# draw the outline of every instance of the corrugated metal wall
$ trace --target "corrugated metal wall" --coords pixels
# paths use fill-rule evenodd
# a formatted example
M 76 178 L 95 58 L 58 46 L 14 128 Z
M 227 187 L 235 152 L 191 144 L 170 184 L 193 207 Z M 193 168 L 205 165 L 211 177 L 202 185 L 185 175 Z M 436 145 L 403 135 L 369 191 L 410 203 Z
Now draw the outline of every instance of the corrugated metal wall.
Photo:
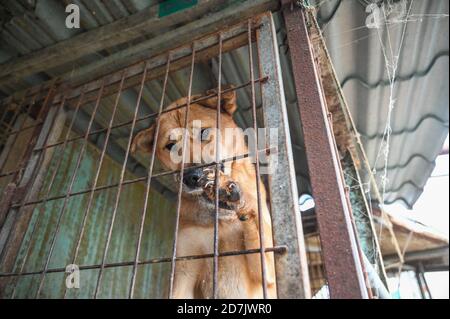
M 144 183 L 135 183 L 123 187 L 106 263 L 134 261 L 135 248 L 139 232 L 139 225 L 144 201 L 145 187 Z M 16 272 L 21 264 L 28 246 L 31 245 L 30 254 L 24 268 L 25 272 L 43 269 L 64 199 L 59 199 L 36 205 L 14 268 Z M 175 214 L 173 204 L 156 192 L 151 191 L 141 250 L 140 260 L 146 260 L 150 258 L 170 256 Z M 118 188 L 111 188 L 106 190 L 96 192 L 76 264 L 81 265 L 100 265 Z M 71 263 L 73 256 L 81 223 L 87 204 L 89 194 L 70 196 L 48 269 L 63 267 Z M 135 295 L 138 298 L 162 298 L 167 296 L 168 273 L 170 269 L 170 264 L 143 265 L 138 267 Z M 128 293 L 132 267 L 105 268 L 100 297 L 117 298 L 126 298 Z M 52 189 L 50 196 L 60 195 L 66 192 L 76 164 L 77 155 L 80 151 L 82 141 L 68 144 L 63 154 L 63 160 Z M 99 162 L 100 151 L 89 144 L 74 184 L 73 192 L 86 189 L 92 184 Z M 93 296 L 98 274 L 97 270 L 80 270 L 80 289 L 69 290 L 68 298 L 88 298 Z M 46 277 L 41 297 L 56 298 L 64 295 L 66 273 L 48 273 Z M 119 181 L 121 166 L 106 155 L 101 169 L 98 186 L 110 184 Z M 28 275 L 19 279 L 16 297 L 23 298 L 35 296 L 41 275 Z M 60 152 L 56 151 L 51 161 L 39 198 L 45 197 L 44 192 L 47 188 L 51 175 L 57 164 Z M 34 222 L 37 226 L 34 236 L 29 238 Z M 125 179 L 134 177 L 126 174 Z M 12 292 L 7 290 L 6 297 Z

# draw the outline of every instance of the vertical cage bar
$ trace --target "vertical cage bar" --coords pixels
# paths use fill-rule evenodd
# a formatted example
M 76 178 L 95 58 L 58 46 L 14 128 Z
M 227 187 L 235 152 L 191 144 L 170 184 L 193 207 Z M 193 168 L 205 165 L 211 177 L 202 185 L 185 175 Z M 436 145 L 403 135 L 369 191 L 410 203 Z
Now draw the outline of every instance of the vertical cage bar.
M 65 214 L 72 189 L 76 179 L 83 158 L 88 144 L 88 137 L 95 119 L 96 114 L 102 97 L 102 94 L 104 87 L 103 83 L 98 93 L 97 99 L 83 140 L 81 149 L 78 154 L 77 159 L 74 170 L 71 177 L 68 187 L 65 192 L 66 196 L 64 198 L 63 204 L 58 216 L 56 227 L 51 240 L 50 249 L 47 255 L 45 262 L 44 269 L 40 277 L 40 281 L 38 289 L 35 297 L 39 298 L 45 279 L 48 268 L 53 252 L 56 242 L 57 236 L 59 232 L 62 220 Z
M 139 260 L 141 245 L 143 233 L 146 217 L 146 213 L 148 205 L 148 201 L 149 197 L 154 165 L 156 153 L 156 148 L 158 141 L 160 125 L 160 117 L 163 109 L 168 79 L 170 68 L 171 57 L 171 53 L 169 51 L 167 58 L 166 68 L 162 90 L 160 102 L 154 135 L 154 139 L 149 167 L 148 171 L 146 187 L 144 201 L 144 206 L 142 212 L 138 238 L 133 266 L 131 282 L 129 290 L 129 299 L 132 299 L 134 295 L 135 285 L 137 272 L 137 268 Z
M 216 118 L 215 152 L 216 150 L 215 163 L 215 181 L 214 185 L 215 195 L 215 207 L 213 243 L 214 254 L 213 261 L 213 299 L 218 299 L 218 269 L 219 257 L 218 259 L 219 251 L 219 174 L 220 166 L 219 162 L 221 158 L 220 142 L 219 138 L 221 126 L 220 120 L 221 106 L 221 92 L 222 70 L 222 35 L 220 32 L 218 37 L 219 43 L 218 71 L 217 97 Z
M 268 80 L 262 84 L 262 104 L 264 116 L 264 122 L 266 130 L 277 129 L 278 135 L 277 147 L 278 152 L 269 156 L 270 166 L 277 161 L 276 171 L 268 175 L 270 200 L 273 225 L 273 238 L 275 246 L 284 245 L 288 247 L 288 252 L 284 254 L 275 254 L 275 260 L 277 284 L 277 293 L 279 298 L 310 298 L 310 290 L 306 253 L 302 226 L 298 204 L 298 196 L 287 114 L 276 35 L 272 14 L 269 13 L 261 17 L 261 26 L 257 33 L 257 43 L 260 73 L 260 77 L 267 76 Z
M 130 133 L 128 139 L 128 141 L 120 176 L 114 207 L 109 228 L 106 242 L 102 258 L 101 267 L 99 271 L 94 294 L 94 299 L 97 298 L 100 291 L 100 288 L 106 261 L 109 250 L 109 246 L 112 238 L 112 234 L 114 227 L 121 194 L 129 156 L 132 142 L 133 138 L 133 133 L 134 131 L 142 97 L 146 78 L 148 70 L 148 62 L 144 62 L 143 72 L 140 84 L 140 87 L 133 116 L 133 120 L 130 129 Z M 122 77 L 119 89 L 119 93 L 122 90 L 124 82 Z
M 261 267 L 263 298 L 266 299 L 267 297 L 267 286 L 265 252 L 265 239 L 261 207 L 262 207 L 261 198 L 261 193 L 260 168 L 258 142 L 258 133 L 257 120 L 256 103 L 254 67 L 253 57 L 252 38 L 252 23 L 250 19 L 248 22 L 248 42 L 249 62 L 251 89 L 251 103 L 253 122 L 253 130 L 255 145 L 255 162 L 256 182 L 257 197 L 259 228 L 260 253 Z
M 0 156 L 0 176 L 8 176 L 3 174 L 2 173 L 4 168 L 8 160 L 10 154 L 11 148 L 15 146 L 14 145 L 16 139 L 17 133 L 13 138 L 10 134 L 11 130 L 13 129 L 15 120 L 11 121 L 13 123 L 9 130 L 7 127 L 6 130 L 5 134 L 6 138 L 5 143 Z M 17 106 L 17 108 L 16 113 L 12 116 L 14 117 L 19 113 L 23 106 L 26 100 L 26 96 L 24 96 L 21 100 Z M 0 125 L 4 122 L 2 121 L 6 118 L 6 114 L 9 111 L 5 111 L 4 115 L 1 121 L 0 120 Z M 22 123 L 18 126 L 22 127 Z M 35 95 L 33 98 L 36 99 Z
M 0 106 L 2 108 L 4 107 L 5 109 L 0 119 L 0 127 L 3 123 L 3 121 L 4 121 L 9 110 L 9 107 L 8 102 L 6 102 L 2 101 L 2 104 Z
M 424 267 L 422 262 L 419 262 L 419 267 L 423 281 L 426 290 L 428 295 L 428 299 L 433 299 L 430 288 L 428 284 L 428 281 L 426 280 Z
M 184 123 L 184 129 L 182 139 L 182 158 L 181 167 L 179 175 L 179 181 L 177 199 L 177 204 L 175 225 L 171 261 L 171 268 L 169 280 L 169 299 L 172 299 L 174 282 L 176 256 L 177 250 L 177 245 L 179 225 L 182 194 L 183 178 L 185 162 L 185 150 L 186 148 L 188 135 L 187 134 L 187 129 L 189 113 L 189 109 L 191 100 L 192 86 L 194 70 L 195 62 L 195 41 L 192 45 L 192 50 L 191 61 L 190 74 L 188 88 L 188 94 L 186 103 L 186 107 Z
M 111 117 L 108 126 L 103 146 L 97 168 L 94 179 L 94 182 L 89 193 L 89 197 L 87 206 L 83 216 L 80 229 L 77 238 L 77 242 L 73 256 L 71 260 L 71 264 L 75 264 L 79 251 L 87 222 L 93 201 L 95 190 L 97 186 L 98 180 L 108 144 L 111 133 L 112 127 L 115 117 L 119 102 L 120 97 L 122 92 L 120 89 L 117 93 Z M 122 87 L 125 76 L 125 72 L 123 72 L 121 78 L 120 83 L 120 87 Z M 67 295 L 67 286 L 64 292 L 64 300 Z
M 36 97 L 34 94 L 32 102 L 28 105 L 28 108 L 25 114 L 23 121 L 20 123 L 17 131 L 11 139 L 11 145 L 14 146 L 20 133 L 24 127 L 28 117 L 30 114 L 31 110 L 34 105 Z M 4 158 L 0 159 L 0 173 L 3 171 L 4 167 L 8 161 L 9 156 L 11 152 L 7 152 Z M 4 135 L 9 137 L 11 136 L 10 134 L 14 127 L 15 121 L 17 120 L 18 116 L 12 121 L 12 124 L 10 130 Z M 22 109 L 24 103 L 26 98 L 24 97 L 20 104 L 20 106 L 18 106 L 18 109 Z M 19 112 L 16 113 L 20 113 L 20 110 Z
M 9 125 L 3 122 L 6 118 L 6 111 L 0 123 L 0 124 L 4 124 L 6 129 L 5 136 L 8 136 L 13 130 L 14 124 L 21 112 L 24 107 L 25 102 L 27 93 L 25 94 L 19 105 L 17 105 L 16 109 L 10 122 Z M 34 97 L 36 96 L 35 94 Z
M 285 0 L 283 11 L 287 32 L 297 97 L 307 153 L 307 159 L 315 203 L 315 209 L 320 232 L 324 263 L 331 298 L 367 298 L 367 291 L 365 287 L 363 271 L 354 232 L 353 233 L 350 211 L 345 193 L 339 164 L 335 150 L 334 141 L 330 126 L 327 117 L 326 105 L 324 103 L 307 29 L 307 22 L 303 10 L 290 1 Z
M 416 267 L 415 272 L 418 280 L 420 291 L 423 300 L 424 299 L 433 299 L 431 293 L 428 283 L 425 277 L 425 270 L 422 262 L 419 262 L 417 266 Z M 399 279 L 400 281 L 400 276 L 401 274 L 400 272 Z
M 0 156 L 0 174 L 4 168 L 7 163 L 12 150 L 14 147 L 17 139 L 18 133 L 13 136 L 8 134 L 5 143 Z M 5 187 L 4 192 L 2 199 L 0 203 L 4 202 L 4 205 L 9 205 L 7 201 L 8 199 L 12 199 L 12 197 L 16 189 L 15 184 L 10 184 Z M 0 207 L 0 229 L 1 229 L 6 218 L 7 211 Z M 23 106 L 27 97 L 25 95 L 17 107 L 20 110 Z M 24 122 L 20 123 L 18 127 L 22 128 L 27 118 L 25 115 Z M 32 101 L 35 101 L 36 96 L 34 96 Z M 31 104 L 28 110 L 27 115 L 31 108 Z M 15 123 L 14 122 L 11 128 L 13 128 Z M 9 175 L 0 175 L 3 177 Z M 1 205 L 5 208 L 6 206 Z M 15 113 L 20 113 L 19 111 Z
M 414 272 L 415 272 L 416 279 L 417 281 L 418 289 L 420 293 L 421 297 L 421 299 L 427 299 L 427 297 L 425 293 L 425 288 L 423 284 L 423 282 L 420 271 L 418 267 L 419 266 L 417 266 Z M 398 275 L 398 279 L 400 282 L 401 271 L 400 274 Z

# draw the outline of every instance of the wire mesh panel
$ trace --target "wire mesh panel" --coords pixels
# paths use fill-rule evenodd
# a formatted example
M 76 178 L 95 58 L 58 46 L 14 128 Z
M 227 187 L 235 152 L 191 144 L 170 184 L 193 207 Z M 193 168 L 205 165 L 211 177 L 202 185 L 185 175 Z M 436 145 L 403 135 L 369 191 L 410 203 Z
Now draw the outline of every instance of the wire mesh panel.
M 4 120 L 0 180 L 4 195 L 0 204 L 1 221 L 0 246 L 1 251 L 0 290 L 3 298 L 206 298 L 257 297 L 306 298 L 310 293 L 302 229 L 297 204 L 297 192 L 274 26 L 271 14 L 266 14 L 225 29 L 91 82 L 70 88 L 56 83 L 42 92 L 34 90 L 0 116 Z M 226 64 L 234 55 L 247 62 L 246 78 L 232 77 Z

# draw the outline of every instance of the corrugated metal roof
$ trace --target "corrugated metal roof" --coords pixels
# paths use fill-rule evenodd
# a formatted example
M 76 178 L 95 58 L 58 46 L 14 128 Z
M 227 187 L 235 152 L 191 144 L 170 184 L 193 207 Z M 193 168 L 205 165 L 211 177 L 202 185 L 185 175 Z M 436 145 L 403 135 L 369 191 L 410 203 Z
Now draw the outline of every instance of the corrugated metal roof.
M 409 17 L 407 21 L 403 44 L 400 52 L 400 44 L 405 24 L 405 17 L 398 22 L 391 22 L 379 29 L 369 29 L 364 25 L 367 17 L 366 8 L 370 1 L 350 1 L 338 0 L 322 2 L 318 14 L 318 20 L 322 25 L 327 45 L 357 128 L 360 133 L 372 167 L 375 165 L 388 115 L 390 87 L 381 42 L 385 48 L 387 57 L 392 64 L 390 46 L 394 57 L 398 62 L 397 79 L 394 88 L 394 108 L 392 112 L 392 128 L 388 166 L 388 183 L 386 191 L 386 203 L 391 203 L 397 200 L 403 201 L 408 207 L 412 206 L 422 192 L 424 186 L 434 167 L 434 161 L 441 149 L 448 132 L 449 110 L 449 78 L 448 74 L 449 60 L 449 2 L 440 0 L 424 1 L 413 1 Z M 376 166 L 377 176 L 380 179 L 384 164 L 383 153 Z M 408 0 L 406 10 L 412 4 Z
M 395 101 L 395 107 L 392 114 L 392 136 L 388 163 L 389 171 L 389 182 L 386 202 L 402 200 L 410 207 L 417 199 L 434 166 L 434 161 L 448 132 L 448 2 L 439 0 L 414 1 L 408 22 L 399 62 Z M 386 121 L 389 92 L 384 60 L 377 31 L 365 27 L 367 1 L 341 0 L 317 1 L 319 23 L 323 26 L 325 38 L 335 67 L 357 127 L 362 136 L 371 164 L 375 163 Z M 35 51 L 41 48 L 129 15 L 157 2 L 138 0 L 90 1 L 84 0 L 70 1 L 80 5 L 82 29 L 74 31 L 56 27 L 62 23 L 65 1 L 48 0 L 28 1 L 4 1 L 0 6 L 3 24 L 0 40 L 0 62 Z M 300 193 L 310 191 L 307 174 L 301 130 L 288 57 L 284 25 L 279 12 L 275 16 L 291 131 Z M 18 85 L 0 87 L 0 95 L 6 96 L 17 90 L 46 80 L 51 77 L 71 70 L 133 44 L 123 45 L 87 56 L 73 63 L 42 72 L 26 79 Z M 246 47 L 224 55 L 223 64 L 224 82 L 239 84 L 248 80 L 248 60 Z M 217 74 L 217 60 L 207 64 L 197 64 L 193 92 L 201 92 L 214 86 Z M 171 75 L 168 85 L 167 99 L 168 103 L 186 94 L 188 79 L 187 70 L 181 70 Z M 161 95 L 161 81 L 154 80 L 146 84 L 142 112 L 155 111 Z M 117 123 L 131 118 L 138 91 L 134 88 L 126 91 L 122 96 Z M 251 122 L 251 114 L 246 110 L 249 105 L 249 90 L 243 89 L 238 92 L 239 112 L 236 117 L 237 123 L 246 128 Z M 404 23 L 389 24 L 389 33 L 393 48 L 398 47 Z M 103 126 L 107 123 L 113 103 L 110 97 L 103 101 L 98 120 Z M 380 29 L 381 39 L 386 46 L 388 40 L 386 29 Z M 125 129 L 115 132 L 115 138 L 120 139 L 128 133 Z M 382 160 L 377 167 L 378 173 L 383 166 Z M 141 128 L 149 123 L 142 123 Z

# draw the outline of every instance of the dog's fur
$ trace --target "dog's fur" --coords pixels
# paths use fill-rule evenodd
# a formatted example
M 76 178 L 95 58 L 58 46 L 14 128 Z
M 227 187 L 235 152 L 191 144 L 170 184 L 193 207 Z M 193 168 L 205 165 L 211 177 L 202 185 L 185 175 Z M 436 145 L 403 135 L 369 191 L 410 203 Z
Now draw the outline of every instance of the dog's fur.
M 219 208 L 219 252 L 237 251 L 260 248 L 257 190 L 256 182 L 260 183 L 261 208 L 262 212 L 262 225 L 265 239 L 264 247 L 273 247 L 271 222 L 264 185 L 256 175 L 254 165 L 248 157 L 231 162 L 225 163 L 227 175 L 221 172 L 219 185 L 221 190 L 231 185 L 239 189 L 239 202 L 227 202 L 233 209 Z M 183 183 L 183 187 L 177 248 L 177 256 L 208 254 L 213 253 L 215 212 L 214 197 L 215 192 L 211 190 L 211 183 L 207 183 L 209 188 L 190 190 Z M 218 297 L 223 298 L 262 298 L 261 257 L 259 253 L 220 257 L 218 265 Z M 201 259 L 178 261 L 175 269 L 174 298 L 212 298 L 213 258 Z M 167 169 L 176 170 L 181 168 L 181 164 L 175 164 L 170 157 L 170 153 L 166 148 L 171 133 L 174 128 L 183 128 L 184 124 L 186 108 L 182 107 L 161 115 L 155 155 Z M 189 108 L 188 129 L 192 129 L 192 121 L 201 119 L 202 127 L 216 128 L 217 97 L 212 97 L 197 103 L 190 104 Z M 224 128 L 238 128 L 232 117 L 237 108 L 235 92 L 231 91 L 221 95 L 221 133 L 224 137 Z M 133 140 L 132 151 L 140 150 L 146 152 L 152 152 L 156 125 L 138 133 Z M 242 133 L 235 142 L 234 147 L 221 141 L 221 160 L 249 153 Z M 274 259 L 273 253 L 265 253 L 267 288 L 269 298 L 276 298 Z M 215 150 L 215 134 L 214 132 L 206 142 L 191 135 L 186 152 L 193 156 L 194 144 L 202 149 L 208 145 Z M 168 106 L 168 109 L 185 104 L 188 98 L 182 98 Z M 192 96 L 193 101 L 201 96 Z M 199 164 L 186 164 L 187 167 Z M 178 141 L 183 140 L 180 134 Z M 211 154 L 215 157 L 215 151 Z

